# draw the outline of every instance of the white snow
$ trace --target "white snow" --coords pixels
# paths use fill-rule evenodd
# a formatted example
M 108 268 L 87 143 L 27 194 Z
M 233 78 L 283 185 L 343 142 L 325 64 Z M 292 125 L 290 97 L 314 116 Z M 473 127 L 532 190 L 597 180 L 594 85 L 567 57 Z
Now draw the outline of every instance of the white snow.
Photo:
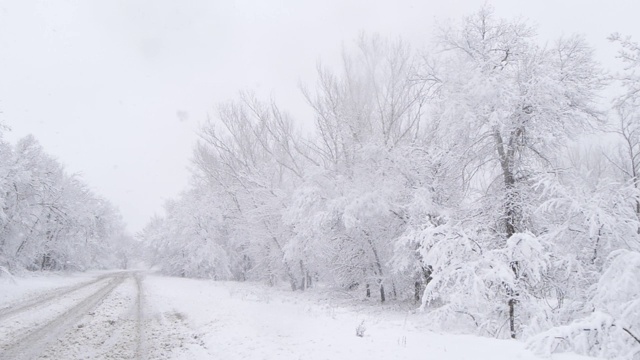
M 517 341 L 492 339 L 466 335 L 441 334 L 430 331 L 421 314 L 389 310 L 381 311 L 379 305 L 371 304 L 357 307 L 336 304 L 336 300 L 327 300 L 326 293 L 312 290 L 306 293 L 294 293 L 253 283 L 215 282 L 210 281 L 152 276 L 146 279 L 147 296 L 152 299 L 159 312 L 166 313 L 180 311 L 193 331 L 200 334 L 206 351 L 202 358 L 245 359 L 437 359 L 445 360 L 480 359 L 541 359 L 525 349 L 523 343 Z M 563 354 L 551 358 L 571 360 L 588 359 L 577 355 Z M 364 319 L 365 337 L 356 337 L 356 328 Z
M 328 289 L 317 288 L 299 292 L 252 283 L 219 282 L 132 273 L 96 306 L 42 349 L 40 358 L 89 359 L 230 359 L 350 359 L 430 359 L 453 360 L 472 359 L 513 360 L 543 359 L 527 351 L 521 341 L 491 339 L 467 335 L 444 334 L 431 331 L 423 314 L 406 305 L 385 305 L 343 297 Z M 34 296 L 37 292 L 50 293 L 54 289 L 98 278 L 98 273 L 80 275 L 19 278 L 15 284 L 0 283 L 3 301 Z M 51 307 L 70 308 L 104 281 L 100 281 L 69 295 L 60 296 Z M 30 320 L 30 312 L 0 320 L 0 326 Z M 569 353 L 550 357 L 557 360 L 589 359 Z M 356 329 L 362 323 L 365 329 L 363 338 L 356 336 Z
M 44 272 L 32 273 L 26 272 L 18 276 L 0 276 L 0 310 L 16 302 L 34 298 L 45 292 L 67 287 L 89 281 L 102 274 L 109 273 L 104 271 L 92 271 L 84 273 L 64 273 Z

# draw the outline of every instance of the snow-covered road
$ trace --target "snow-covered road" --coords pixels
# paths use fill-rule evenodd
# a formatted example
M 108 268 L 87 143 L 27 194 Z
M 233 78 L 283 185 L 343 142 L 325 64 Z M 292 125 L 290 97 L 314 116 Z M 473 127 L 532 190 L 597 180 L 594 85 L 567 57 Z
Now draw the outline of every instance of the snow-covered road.
M 134 302 L 123 299 L 122 289 L 127 289 L 133 281 L 135 273 L 114 273 L 99 276 L 93 279 L 71 286 L 33 294 L 23 299 L 19 299 L 0 310 L 0 358 L 5 359 L 32 359 L 37 358 L 60 359 L 85 358 L 89 340 L 96 339 L 103 345 L 110 336 L 110 328 L 125 328 L 129 326 L 119 310 L 130 307 Z M 117 354 L 126 349 L 132 348 L 130 358 L 135 358 L 138 340 L 135 324 L 129 337 L 134 341 L 120 341 L 111 349 L 104 349 L 103 355 L 108 352 Z M 111 358 L 126 358 L 115 355 Z
M 419 314 L 385 310 L 375 305 L 354 306 L 342 303 L 322 292 L 293 293 L 256 284 L 228 283 L 155 276 L 140 272 L 114 272 L 74 278 L 52 277 L 46 281 L 36 278 L 18 279 L 16 284 L 0 281 L 0 359 L 313 359 L 507 359 L 539 359 L 526 350 L 520 342 L 430 332 Z M 365 337 L 356 337 L 355 328 L 364 322 Z M 553 359 L 580 359 L 574 355 L 562 355 Z
M 42 291 L 33 288 L 26 294 L 0 306 L 0 359 L 14 360 L 25 359 L 157 359 L 174 358 L 176 354 L 186 352 L 181 350 L 186 343 L 184 337 L 190 334 L 189 329 L 180 323 L 184 320 L 179 312 L 160 314 L 149 311 L 143 289 L 144 274 L 137 272 L 118 272 L 100 275 L 73 285 Z M 197 337 L 193 337 L 186 342 L 198 344 Z M 3 284 L 4 290 L 10 291 L 11 285 Z M 22 289 L 17 285 L 18 293 Z

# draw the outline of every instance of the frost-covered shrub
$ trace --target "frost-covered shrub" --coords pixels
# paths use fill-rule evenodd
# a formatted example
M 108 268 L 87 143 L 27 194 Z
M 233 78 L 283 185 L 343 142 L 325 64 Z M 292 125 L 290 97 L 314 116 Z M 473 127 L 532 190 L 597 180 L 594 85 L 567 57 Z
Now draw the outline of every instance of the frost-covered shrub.
M 363 320 L 356 328 L 356 336 L 360 337 L 364 337 L 365 331 L 366 333 L 366 328 L 364 324 L 366 322 Z
M 444 237 L 430 244 L 422 257 L 426 263 L 432 264 L 434 269 L 433 277 L 424 292 L 422 310 L 428 310 L 428 316 L 445 328 L 464 328 L 490 336 L 506 337 L 510 330 L 510 316 L 509 301 L 514 305 L 514 331 L 520 333 L 532 323 L 538 314 L 544 311 L 540 297 L 540 290 L 549 267 L 548 244 L 529 233 L 518 233 L 513 235 L 504 246 L 493 249 L 486 249 L 490 243 L 488 239 L 472 237 L 462 232 L 457 232 L 446 235 L 445 225 L 434 233 Z
M 599 281 L 592 301 L 597 309 L 602 309 L 616 318 L 628 322 L 630 327 L 634 324 L 640 328 L 640 252 L 630 251 L 622 249 L 612 252 L 607 261 L 606 268 Z
M 617 250 L 610 255 L 606 262 L 606 267 L 596 286 L 592 290 L 592 296 L 588 304 L 594 311 L 589 315 L 568 325 L 558 326 L 531 338 L 528 343 L 529 348 L 540 354 L 549 355 L 553 353 L 571 351 L 586 355 L 610 358 L 631 359 L 640 359 L 640 253 L 626 250 Z
M 590 356 L 625 359 L 639 359 L 640 349 L 633 345 L 633 341 L 621 326 L 617 325 L 614 319 L 610 315 L 600 312 L 595 312 L 586 318 L 572 323 L 568 325 L 556 327 L 531 338 L 528 342 L 528 348 L 538 354 L 548 356 L 555 353 L 568 351 Z

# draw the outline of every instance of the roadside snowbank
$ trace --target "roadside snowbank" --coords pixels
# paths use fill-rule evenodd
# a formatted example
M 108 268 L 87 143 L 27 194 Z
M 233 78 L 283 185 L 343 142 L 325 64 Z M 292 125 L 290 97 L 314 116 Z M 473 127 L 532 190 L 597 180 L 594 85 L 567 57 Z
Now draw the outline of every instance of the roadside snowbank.
M 149 276 L 145 281 L 145 291 L 148 299 L 152 299 L 157 312 L 179 314 L 202 342 L 208 354 L 201 358 L 248 359 L 414 359 L 490 359 L 495 360 L 506 359 L 541 359 L 525 349 L 524 344 L 516 341 L 491 339 L 465 335 L 440 334 L 428 330 L 420 313 L 380 311 L 371 306 L 358 308 L 339 306 L 321 299 L 321 293 L 291 293 L 252 283 L 238 283 Z M 553 359 L 575 360 L 588 358 L 570 354 L 554 355 Z M 364 337 L 356 337 L 356 329 L 364 321 Z
M 19 276 L 5 277 L 0 277 L 0 309 L 7 307 L 18 301 L 22 301 L 39 296 L 45 292 L 47 292 L 68 287 L 92 280 L 104 273 L 104 271 L 94 271 L 82 273 L 51 273 L 53 272 L 26 273 Z

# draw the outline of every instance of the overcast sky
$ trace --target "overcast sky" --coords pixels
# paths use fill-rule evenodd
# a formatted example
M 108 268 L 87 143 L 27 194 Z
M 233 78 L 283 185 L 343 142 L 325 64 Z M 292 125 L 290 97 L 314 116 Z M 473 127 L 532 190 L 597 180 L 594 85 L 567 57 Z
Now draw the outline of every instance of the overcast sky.
M 119 207 L 132 233 L 140 230 L 154 213 L 160 213 L 163 201 L 176 195 L 187 186 L 192 145 L 196 141 L 198 126 L 219 102 L 234 98 L 241 89 L 253 89 L 260 95 L 274 98 L 302 121 L 310 122 L 298 89 L 298 82 L 312 83 L 316 64 L 320 58 L 330 63 L 337 58 L 343 44 L 349 45 L 361 31 L 406 38 L 417 47 L 429 40 L 435 21 L 461 17 L 480 8 L 485 0 L 434 1 L 262 0 L 251 1 L 209 0 L 172 1 L 164 0 L 0 0 L 0 120 L 13 129 L 5 137 L 12 141 L 31 133 L 72 172 L 81 174 L 94 190 Z M 541 39 L 551 40 L 564 34 L 582 33 L 596 49 L 596 57 L 608 66 L 614 63 L 615 48 L 605 40 L 614 31 L 630 35 L 640 42 L 640 0 L 542 0 L 532 1 L 502 0 L 492 2 L 498 15 L 504 17 L 525 16 L 538 25 Z

